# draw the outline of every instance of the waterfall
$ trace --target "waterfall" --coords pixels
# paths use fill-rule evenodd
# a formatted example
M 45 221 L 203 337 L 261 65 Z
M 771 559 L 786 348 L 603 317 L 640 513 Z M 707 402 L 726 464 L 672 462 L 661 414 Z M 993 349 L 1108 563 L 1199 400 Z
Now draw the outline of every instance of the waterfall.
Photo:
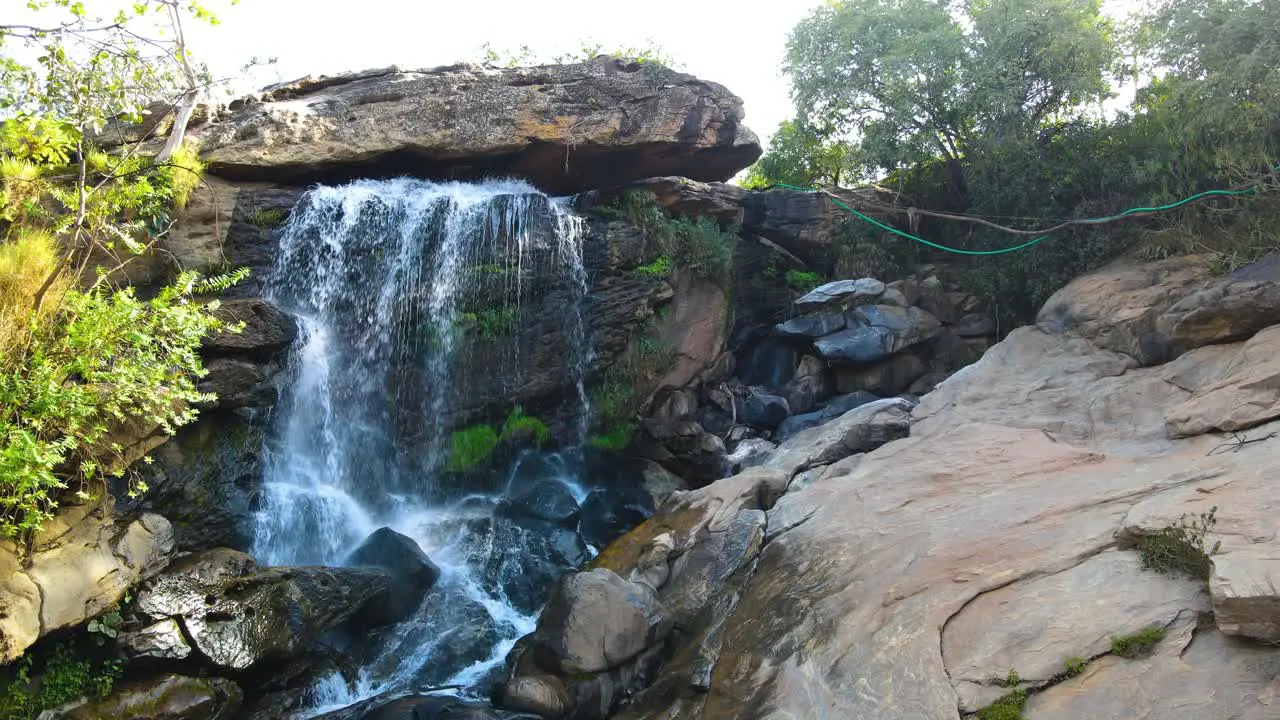
M 400 179 L 315 187 L 304 196 L 283 229 L 279 253 L 268 284 L 268 299 L 299 318 L 304 331 L 289 360 L 273 430 L 264 455 L 264 492 L 255 520 L 254 556 L 264 565 L 338 565 L 371 532 L 385 524 L 414 539 L 443 571 L 415 617 L 376 634 L 356 688 L 334 677 L 316 687 L 316 706 L 339 707 L 378 693 L 445 684 L 471 686 L 496 669 L 516 639 L 532 630 L 540 600 L 555 572 L 537 568 L 580 564 L 589 551 L 574 532 L 561 529 L 537 531 L 505 521 L 495 509 L 523 478 L 555 479 L 580 500 L 574 455 L 522 454 L 497 488 L 449 481 L 450 429 L 475 413 L 476 393 L 501 397 L 525 386 L 527 367 L 521 336 L 527 322 L 552 322 L 563 334 L 566 355 L 559 358 L 557 381 L 574 405 L 563 434 L 568 447 L 584 444 L 587 411 L 583 377 L 590 358 L 583 313 L 588 281 L 582 258 L 583 222 L 562 203 L 521 182 L 439 183 Z M 547 297 L 555 298 L 554 318 L 535 317 Z

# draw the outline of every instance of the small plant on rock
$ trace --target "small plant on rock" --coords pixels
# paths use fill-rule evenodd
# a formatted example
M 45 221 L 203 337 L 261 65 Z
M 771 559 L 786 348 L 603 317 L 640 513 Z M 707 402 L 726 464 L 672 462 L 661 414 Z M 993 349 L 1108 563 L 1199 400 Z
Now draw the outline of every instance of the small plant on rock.
M 1016 689 L 1002 696 L 987 706 L 979 710 L 976 714 L 977 720 L 1023 720 L 1022 712 L 1025 707 L 1029 695 L 1025 689 Z
M 500 440 L 498 433 L 488 425 L 475 425 L 453 432 L 451 436 L 448 463 L 448 470 L 455 472 L 465 472 L 473 469 L 490 457 Z
M 795 270 L 790 270 L 786 272 L 786 281 L 789 287 L 798 292 L 807 293 L 823 284 L 822 279 L 817 273 Z
M 283 224 L 288 215 L 287 211 L 281 208 L 260 208 L 251 212 L 246 220 L 249 224 L 262 229 L 269 229 L 277 227 Z
M 1219 550 L 1220 543 L 1216 543 L 1211 549 L 1206 550 L 1205 541 L 1208 532 L 1216 523 L 1216 506 L 1197 516 L 1184 515 L 1179 523 L 1170 525 L 1151 534 L 1140 536 L 1135 542 L 1141 555 L 1144 567 L 1166 574 L 1181 572 L 1196 578 L 1207 580 L 1210 574 L 1211 565 L 1210 556 Z
M 998 678 L 993 681 L 993 684 L 999 687 L 1012 688 L 1018 686 L 1022 681 L 1021 677 L 1014 669 L 1010 669 L 1007 676 L 1004 678 Z
M 1064 678 L 1073 678 L 1078 676 L 1084 672 L 1088 664 L 1088 660 L 1077 656 L 1069 657 L 1065 662 L 1065 669 L 1063 675 Z
M 1166 634 L 1164 629 L 1158 626 L 1152 626 L 1135 633 L 1124 636 L 1112 636 L 1111 641 L 1111 652 L 1118 656 L 1130 659 L 1136 659 L 1149 656 Z
M 517 405 L 507 417 L 502 427 L 501 434 L 502 439 L 512 438 L 518 435 L 526 434 L 532 438 L 536 446 L 540 447 L 550 440 L 551 433 L 547 425 L 537 417 L 526 415 L 521 406 Z
M 672 267 L 672 260 L 670 256 L 664 255 L 657 258 L 652 262 L 636 267 L 633 272 L 637 277 L 646 278 L 665 278 L 669 273 Z

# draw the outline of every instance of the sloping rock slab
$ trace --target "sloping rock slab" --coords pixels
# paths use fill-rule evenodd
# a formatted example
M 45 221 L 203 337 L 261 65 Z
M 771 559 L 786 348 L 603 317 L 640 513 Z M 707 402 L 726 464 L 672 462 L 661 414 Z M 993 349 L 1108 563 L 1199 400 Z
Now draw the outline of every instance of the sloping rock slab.
M 212 174 L 232 179 L 296 183 L 400 174 L 456 179 L 504 175 L 522 176 L 549 193 L 567 194 L 659 176 L 680 175 L 703 181 L 725 181 L 760 157 L 760 143 L 742 124 L 742 101 L 722 86 L 652 64 L 603 56 L 585 63 L 506 69 L 459 65 L 423 70 L 382 69 L 332 77 L 309 77 L 268 89 L 262 97 L 238 100 L 212 122 L 190 129 Z
M 74 720 L 232 720 L 237 717 L 243 701 L 243 693 L 235 683 L 222 678 L 197 678 L 174 675 L 167 675 L 147 681 L 136 682 L 116 689 L 106 698 L 80 704 L 53 714 L 53 719 Z
M 1228 351 L 1233 357 L 1215 364 L 1214 376 L 1191 379 L 1187 375 L 1171 371 L 1174 381 L 1194 393 L 1186 401 L 1170 410 L 1165 423 L 1171 437 L 1186 437 L 1214 431 L 1237 432 L 1280 417 L 1280 325 L 1260 332 L 1242 345 Z M 1197 365 L 1201 355 L 1217 358 L 1222 355 L 1218 348 L 1203 348 L 1181 358 L 1178 367 Z
M 898 398 L 889 398 L 868 403 L 848 412 L 832 421 L 801 432 L 782 444 L 766 462 L 764 466 L 792 475 L 807 468 L 830 464 L 856 453 L 867 452 L 893 440 L 904 437 L 909 433 L 912 402 Z

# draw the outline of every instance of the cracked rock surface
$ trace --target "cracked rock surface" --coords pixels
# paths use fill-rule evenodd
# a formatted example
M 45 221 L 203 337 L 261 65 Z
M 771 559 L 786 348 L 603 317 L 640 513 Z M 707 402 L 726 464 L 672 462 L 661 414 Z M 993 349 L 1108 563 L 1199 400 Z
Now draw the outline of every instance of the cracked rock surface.
M 890 403 L 861 408 L 785 442 L 753 470 L 672 499 L 653 518 L 603 551 L 594 565 L 657 589 L 662 606 L 675 614 L 674 630 L 655 647 L 666 654 L 629 678 L 613 717 L 640 719 L 873 718 L 877 720 L 951 720 L 969 716 L 1007 692 L 1011 669 L 1030 696 L 1024 715 L 1029 720 L 1280 718 L 1280 487 L 1280 417 L 1271 380 L 1280 369 L 1279 327 L 1240 339 L 1237 326 L 1225 326 L 1221 338 L 1206 331 L 1165 365 L 1154 354 L 1128 354 L 1167 305 L 1197 290 L 1149 287 L 1111 270 L 1091 283 L 1136 292 L 1135 309 L 1099 305 L 1084 324 L 1021 328 L 912 407 Z M 1147 570 L 1133 543 L 1216 508 L 1216 519 L 1203 543 L 1211 551 L 1208 580 Z M 1111 655 L 1111 639 L 1155 626 L 1166 632 L 1150 656 L 1134 660 Z M 762 541 L 729 543 L 724 538 L 751 513 L 763 514 Z M 706 559 L 722 547 L 747 547 L 723 571 L 709 573 Z M 1198 269 L 1140 272 L 1151 283 L 1195 281 Z M 719 578 L 711 593 L 684 590 L 686 577 Z M 569 692 L 558 697 L 577 717 L 605 717 L 597 707 L 585 712 Z M 1085 663 L 1073 677 L 1065 670 L 1077 658 Z M 1203 297 L 1239 298 L 1224 290 Z

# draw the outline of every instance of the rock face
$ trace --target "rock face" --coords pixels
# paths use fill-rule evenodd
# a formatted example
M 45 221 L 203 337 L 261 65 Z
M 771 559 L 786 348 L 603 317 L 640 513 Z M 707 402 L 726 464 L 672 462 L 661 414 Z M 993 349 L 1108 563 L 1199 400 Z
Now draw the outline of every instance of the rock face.
M 384 570 L 353 568 L 272 568 L 258 571 L 249 555 L 226 549 L 215 549 L 180 559 L 146 585 L 139 594 L 133 610 L 148 636 L 147 646 L 163 647 L 166 658 L 173 656 L 189 640 L 195 644 L 187 652 L 198 652 L 207 662 L 220 669 L 238 671 L 255 667 L 261 662 L 295 656 L 307 650 L 321 635 L 374 603 L 385 603 L 392 582 Z M 136 647 L 139 641 L 126 637 L 125 642 Z M 181 628 L 177 639 L 170 635 L 173 628 Z M 159 641 L 168 634 L 169 642 Z
M 132 585 L 164 569 L 174 549 L 174 538 L 170 523 L 158 515 L 144 514 L 136 519 L 117 521 L 111 517 L 110 508 L 86 505 L 67 507 L 36 534 L 30 559 L 24 559 L 10 543 L 0 549 L 0 601 L 4 604 L 0 618 L 0 660 L 7 663 L 17 658 L 39 638 L 59 630 L 79 625 L 113 607 Z
M 243 701 L 243 692 L 235 683 L 221 678 L 195 678 L 176 675 L 166 675 L 150 681 L 129 684 L 116 689 L 107 698 L 80 704 L 54 712 L 52 720 L 231 720 L 237 717 Z
M 382 625 L 407 616 L 417 609 L 427 591 L 433 586 L 440 576 L 440 570 L 412 539 L 386 527 L 374 531 L 347 559 L 347 565 L 383 568 L 391 575 L 391 587 L 384 605 L 367 607 L 362 617 L 364 623 L 370 625 Z
M 421 177 L 467 179 L 498 175 L 524 176 L 546 191 L 563 194 L 678 173 L 696 180 L 726 180 L 762 154 L 757 138 L 742 125 L 742 101 L 723 87 L 652 64 L 603 56 L 580 64 L 503 69 L 459 65 L 425 70 L 382 69 L 331 77 L 310 77 L 269 88 L 261 96 L 242 99 L 190 130 L 213 174 L 228 178 L 304 184 L 309 181 L 413 173 Z
M 1280 490 L 1269 477 L 1280 458 L 1280 421 L 1266 381 L 1280 364 L 1271 327 L 1240 343 L 1236 324 L 1223 323 L 1171 363 L 1144 369 L 1134 357 L 1098 346 L 1142 337 L 1121 305 L 1110 321 L 1096 315 L 1088 339 L 1034 328 L 1019 328 L 977 362 L 943 382 L 911 412 L 910 436 L 904 437 L 907 406 L 873 402 L 791 438 L 757 468 L 684 495 L 604 551 L 592 564 L 633 583 L 650 585 L 681 630 L 662 643 L 665 661 L 646 669 L 647 688 L 615 676 L 614 691 L 631 693 L 611 717 L 633 719 L 809 717 L 819 710 L 831 717 L 949 719 L 978 711 L 1005 693 L 1010 669 L 1030 694 L 1026 718 L 1274 718 L 1280 670 L 1276 613 L 1280 583 L 1274 516 Z M 1203 542 L 1208 579 L 1147 570 L 1137 549 L 1145 540 L 1217 508 Z M 1130 659 L 1112 655 L 1112 639 L 1155 626 L 1164 631 L 1149 657 Z M 562 683 L 571 702 L 581 681 L 515 662 L 505 685 Z M 722 546 L 755 511 L 763 511 L 760 537 L 741 565 Z M 1249 405 L 1239 439 L 1215 436 L 1233 402 Z M 700 547 L 714 548 L 729 574 L 700 572 Z M 721 594 L 676 591 L 710 575 Z M 598 694 L 564 709 L 598 718 Z M 1173 288 L 1143 290 L 1141 297 L 1168 297 Z M 836 431 L 859 416 L 858 430 Z

